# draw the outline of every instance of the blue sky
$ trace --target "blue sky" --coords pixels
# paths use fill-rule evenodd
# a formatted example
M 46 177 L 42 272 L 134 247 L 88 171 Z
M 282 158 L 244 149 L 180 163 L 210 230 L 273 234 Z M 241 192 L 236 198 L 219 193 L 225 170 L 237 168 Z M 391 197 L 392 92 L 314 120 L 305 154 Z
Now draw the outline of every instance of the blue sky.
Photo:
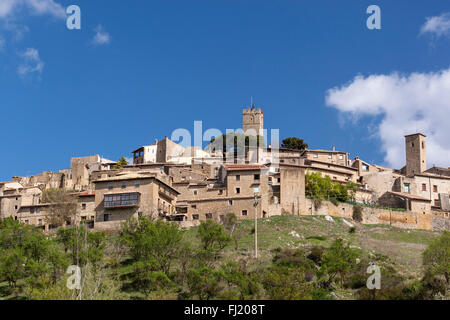
M 123 155 L 129 157 L 134 149 L 170 135 L 177 128 L 193 129 L 193 120 L 203 120 L 203 128 L 240 128 L 243 105 L 248 106 L 252 95 L 256 105 L 264 110 L 266 128 L 279 128 L 281 138 L 295 136 L 303 138 L 313 148 L 336 148 L 374 163 L 398 166 L 403 160 L 403 135 L 418 130 L 430 135 L 433 150 L 429 162 L 450 166 L 447 155 L 450 149 L 442 123 L 414 111 L 417 123 L 397 125 L 406 109 L 391 112 L 388 99 L 368 113 L 370 102 L 354 102 L 359 91 L 354 79 L 359 74 L 372 95 L 379 96 L 368 78 L 375 75 L 393 76 L 393 71 L 405 78 L 386 91 L 405 92 L 397 98 L 406 102 L 412 90 L 398 83 L 412 82 L 411 74 L 434 75 L 437 85 L 431 96 L 413 98 L 427 108 L 438 105 L 443 115 L 450 114 L 449 102 L 445 100 L 450 83 L 442 73 L 450 68 L 450 38 L 445 25 L 450 6 L 449 1 L 380 1 L 348 0 L 294 1 L 206 0 L 160 1 L 40 0 L 49 8 L 26 5 L 28 0 L 0 0 L 0 101 L 2 137 L 0 141 L 0 182 L 12 177 L 37 174 L 45 170 L 56 170 L 70 167 L 70 157 L 97 154 L 115 160 Z M 65 8 L 73 3 L 81 6 L 82 30 L 68 30 L 58 6 Z M 366 7 L 375 3 L 381 7 L 382 30 L 369 30 L 366 26 Z M 444 29 L 420 33 L 429 17 L 441 17 Z M 398 132 L 391 135 L 384 127 L 398 128 Z M 94 43 L 96 32 L 103 41 Z M 348 88 L 343 98 L 338 94 Z

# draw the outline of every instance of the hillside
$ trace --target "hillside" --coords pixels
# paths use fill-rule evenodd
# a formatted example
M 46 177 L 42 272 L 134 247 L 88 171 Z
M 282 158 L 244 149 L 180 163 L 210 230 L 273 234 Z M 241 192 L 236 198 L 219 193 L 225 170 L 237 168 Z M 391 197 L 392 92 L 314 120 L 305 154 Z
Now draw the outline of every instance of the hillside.
M 348 221 L 355 225 L 355 233 L 349 233 L 350 227 L 344 223 L 342 218 L 333 217 L 333 222 L 327 221 L 324 216 L 298 216 L 286 215 L 273 217 L 258 220 L 258 238 L 260 263 L 269 262 L 273 255 L 272 250 L 278 248 L 291 248 L 310 247 L 316 245 L 328 247 L 336 238 L 341 238 L 347 241 L 356 249 L 361 249 L 363 254 L 373 258 L 381 256 L 395 266 L 405 276 L 413 278 L 417 277 L 421 271 L 422 261 L 421 255 L 431 240 L 442 234 L 437 231 L 409 230 L 401 229 L 384 225 L 364 225 Z M 236 256 L 253 256 L 254 252 L 253 220 L 245 220 L 240 222 L 236 232 L 241 231 L 243 235 L 239 242 L 239 250 L 234 250 L 234 243 L 226 248 L 227 255 Z M 186 236 L 194 243 L 199 243 L 196 237 L 197 226 L 186 231 Z

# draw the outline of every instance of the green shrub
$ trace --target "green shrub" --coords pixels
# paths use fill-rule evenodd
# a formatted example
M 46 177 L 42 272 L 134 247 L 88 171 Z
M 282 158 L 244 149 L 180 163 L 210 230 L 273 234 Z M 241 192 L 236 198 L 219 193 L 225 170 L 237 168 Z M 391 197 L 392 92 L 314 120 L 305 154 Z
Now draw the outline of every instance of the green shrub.
M 322 259 L 324 252 L 324 248 L 320 246 L 313 246 L 311 249 L 311 251 L 307 257 L 307 258 L 311 260 L 318 265 L 320 265 L 322 261 Z

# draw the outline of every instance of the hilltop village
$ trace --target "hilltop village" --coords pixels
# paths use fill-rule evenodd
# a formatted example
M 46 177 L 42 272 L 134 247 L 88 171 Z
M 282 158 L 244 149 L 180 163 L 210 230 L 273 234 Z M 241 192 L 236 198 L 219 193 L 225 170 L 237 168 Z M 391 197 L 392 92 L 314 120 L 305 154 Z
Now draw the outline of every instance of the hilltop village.
M 420 133 L 405 136 L 406 165 L 399 169 L 392 169 L 369 163 L 357 157 L 350 159 L 349 153 L 343 151 L 306 149 L 300 150 L 257 146 L 257 156 L 251 158 L 247 147 L 244 160 L 224 161 L 225 153 L 204 150 L 199 147 L 184 147 L 172 141 L 167 137 L 150 145 L 142 146 L 132 152 L 133 164 L 118 167 L 116 162 L 95 155 L 70 159 L 70 168 L 28 177 L 12 177 L 11 181 L 0 183 L 0 218 L 11 217 L 24 223 L 37 226 L 48 232 L 55 228 L 50 219 L 56 207 L 44 195 L 47 190 L 64 190 L 75 199 L 76 207 L 72 219 L 66 220 L 65 225 L 85 223 L 92 229 L 108 231 L 117 230 L 123 222 L 132 216 L 150 216 L 176 222 L 188 227 L 208 218 L 221 222 L 227 213 L 233 213 L 240 219 L 266 218 L 276 215 L 314 215 L 318 214 L 351 218 L 355 205 L 362 209 L 362 223 L 375 224 L 388 224 L 403 228 L 438 230 L 450 229 L 449 217 L 450 205 L 450 168 L 427 167 L 426 156 L 426 136 Z M 337 183 L 344 184 L 351 182 L 357 187 L 350 201 L 336 203 L 324 200 L 319 206 L 305 191 L 305 177 L 315 172 Z M 263 131 L 263 111 L 253 105 L 248 109 L 243 110 L 242 128 L 244 133 L 251 132 L 261 135 Z

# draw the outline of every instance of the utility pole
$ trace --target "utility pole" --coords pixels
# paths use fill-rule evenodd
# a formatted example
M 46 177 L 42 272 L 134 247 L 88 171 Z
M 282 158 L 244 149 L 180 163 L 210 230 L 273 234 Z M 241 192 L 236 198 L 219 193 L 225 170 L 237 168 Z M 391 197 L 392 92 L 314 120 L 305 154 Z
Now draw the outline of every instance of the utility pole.
M 254 227 L 255 239 L 254 237 L 255 245 L 255 259 L 259 258 L 258 257 L 258 253 L 257 234 L 257 209 L 259 201 L 258 202 L 258 197 L 259 187 L 255 187 L 254 190 Z

